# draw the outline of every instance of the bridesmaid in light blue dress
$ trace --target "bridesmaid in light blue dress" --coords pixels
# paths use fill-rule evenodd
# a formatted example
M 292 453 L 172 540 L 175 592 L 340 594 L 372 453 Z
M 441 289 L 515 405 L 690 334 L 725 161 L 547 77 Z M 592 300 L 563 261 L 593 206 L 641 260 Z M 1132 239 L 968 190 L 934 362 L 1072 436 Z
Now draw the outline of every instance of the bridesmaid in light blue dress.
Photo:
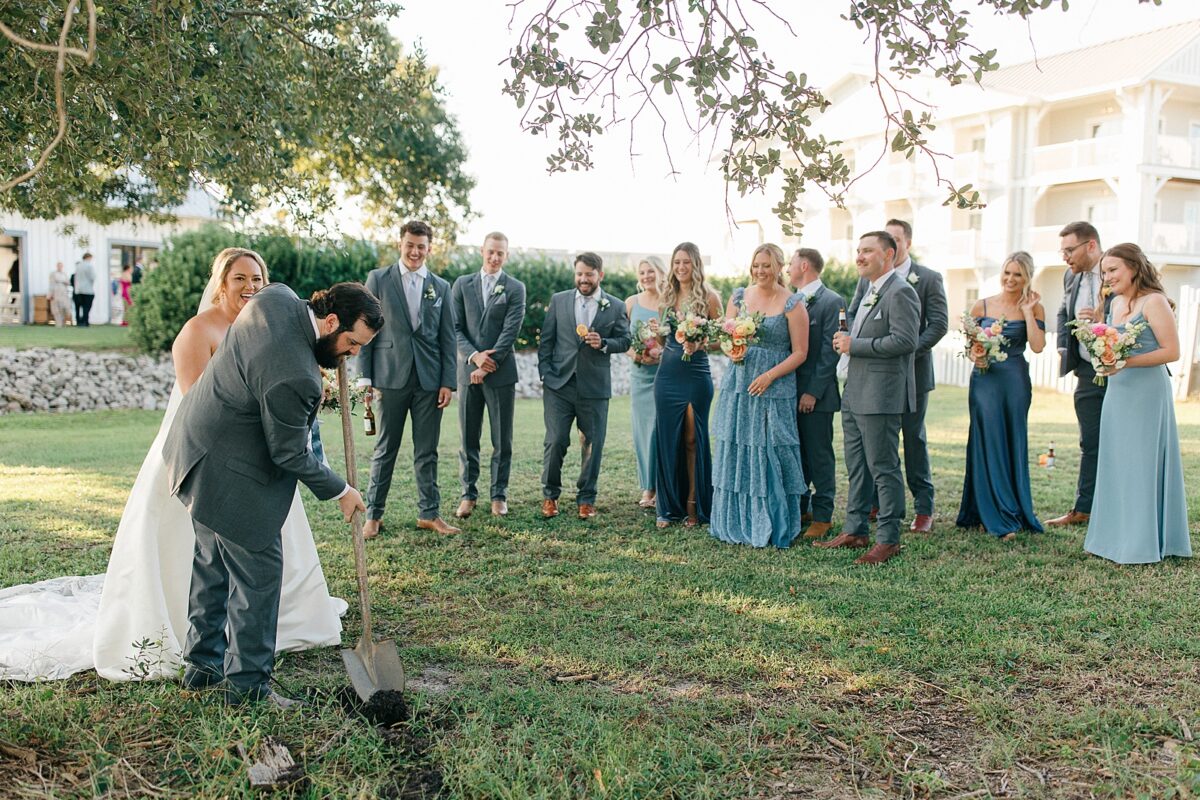
M 751 267 L 752 286 L 735 291 L 728 305 L 726 317 L 757 312 L 764 314 L 757 343 L 748 348 L 743 361 L 727 368 L 718 399 L 714 430 L 713 507 L 710 524 L 711 534 L 724 542 L 787 548 L 801 528 L 802 499 L 805 489 L 796 416 L 796 382 L 789 377 L 807 358 L 809 323 L 807 311 L 801 297 L 783 286 L 784 253 L 774 244 L 764 244 L 755 250 Z
M 1131 324 L 1147 323 L 1137 339 L 1138 347 L 1121 370 L 1104 370 L 1108 383 L 1101 417 L 1099 458 L 1095 498 L 1084 547 L 1086 551 L 1121 564 L 1153 563 L 1170 556 L 1191 557 L 1184 475 L 1167 364 L 1179 358 L 1178 333 L 1173 312 L 1155 270 L 1137 244 L 1120 244 L 1107 251 L 1100 264 L 1104 281 L 1114 292 L 1107 322 L 1122 329 Z
M 647 356 L 641 361 L 631 348 L 630 355 L 633 360 L 631 378 L 631 415 L 633 439 L 639 485 L 642 490 L 639 506 L 644 509 L 655 507 L 655 475 L 656 467 L 654 382 L 660 359 Z M 636 336 L 640 323 L 648 324 L 659 319 L 659 291 L 665 279 L 665 267 L 657 256 L 648 256 L 638 264 L 637 273 L 640 292 L 626 299 L 627 316 L 630 320 L 631 332 Z

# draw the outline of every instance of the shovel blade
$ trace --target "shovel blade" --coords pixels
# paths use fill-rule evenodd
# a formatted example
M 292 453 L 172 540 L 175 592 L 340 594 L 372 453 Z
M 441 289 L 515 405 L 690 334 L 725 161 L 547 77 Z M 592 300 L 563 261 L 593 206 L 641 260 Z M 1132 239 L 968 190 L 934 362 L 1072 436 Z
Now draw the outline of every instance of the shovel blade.
M 363 702 L 368 702 L 377 691 L 388 691 L 403 692 L 405 685 L 405 676 L 395 642 L 391 640 L 372 642 L 360 639 L 355 648 L 341 650 L 342 658 L 353 687 Z

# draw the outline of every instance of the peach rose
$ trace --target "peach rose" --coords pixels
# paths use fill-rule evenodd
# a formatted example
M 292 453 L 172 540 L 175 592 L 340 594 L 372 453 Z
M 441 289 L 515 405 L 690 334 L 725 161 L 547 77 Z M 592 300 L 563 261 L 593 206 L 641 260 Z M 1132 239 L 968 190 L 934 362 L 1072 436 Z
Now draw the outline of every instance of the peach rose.
M 675 339 L 678 343 L 682 345 L 686 342 L 686 335 L 682 329 L 677 329 L 675 333 Z
M 747 347 L 745 344 L 734 344 L 729 351 L 729 356 L 733 361 L 738 362 L 742 361 L 746 355 Z
M 970 355 L 972 359 L 977 360 L 985 357 L 986 353 L 986 349 L 982 343 L 977 342 L 972 344 L 970 351 Z
M 1110 367 L 1115 365 L 1118 360 L 1114 351 L 1108 348 L 1100 357 L 1100 361 L 1105 366 Z

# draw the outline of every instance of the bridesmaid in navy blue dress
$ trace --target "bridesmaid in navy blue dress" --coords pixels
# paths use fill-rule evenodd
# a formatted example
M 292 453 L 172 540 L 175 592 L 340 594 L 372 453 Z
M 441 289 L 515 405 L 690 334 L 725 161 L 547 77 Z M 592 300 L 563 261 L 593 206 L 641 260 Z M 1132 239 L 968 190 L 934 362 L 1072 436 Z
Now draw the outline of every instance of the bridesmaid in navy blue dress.
M 665 338 L 664 350 L 654 383 L 656 414 L 656 514 L 659 528 L 681 520 L 690 527 L 709 520 L 712 496 L 712 471 L 708 424 L 708 415 L 714 392 L 707 354 L 703 343 L 677 343 L 675 337 L 675 317 L 696 314 L 715 320 L 721 316 L 721 300 L 718 293 L 706 285 L 701 257 L 696 245 L 684 241 L 673 252 L 660 302 L 661 313 L 660 328 Z M 684 353 L 690 354 L 690 360 L 683 360 Z
M 963 492 L 957 523 L 961 527 L 981 527 L 1004 541 L 1013 541 L 1021 529 L 1040 533 L 1043 529 L 1033 509 L 1028 458 L 1027 421 L 1032 395 L 1028 364 L 1024 356 L 1026 344 L 1036 353 L 1041 353 L 1046 343 L 1044 313 L 1039 294 L 1031 289 L 1034 266 L 1030 254 L 1020 251 L 1008 257 L 1001 273 L 1001 293 L 976 302 L 970 313 L 984 326 L 1004 318 L 1003 335 L 1008 339 L 1007 360 L 992 364 L 983 372 L 979 361 L 971 377 L 969 392 L 970 425 Z

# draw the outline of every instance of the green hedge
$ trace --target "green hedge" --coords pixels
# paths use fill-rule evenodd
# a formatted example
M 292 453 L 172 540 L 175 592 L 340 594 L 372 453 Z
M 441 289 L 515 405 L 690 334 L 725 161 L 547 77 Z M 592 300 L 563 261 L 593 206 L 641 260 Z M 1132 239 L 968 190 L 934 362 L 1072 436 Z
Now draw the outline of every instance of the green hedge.
M 141 351 L 152 353 L 169 349 L 182 327 L 195 313 L 209 277 L 213 259 L 224 248 L 233 246 L 248 247 L 259 252 L 267 265 L 271 281 L 287 284 L 302 298 L 342 280 L 363 281 L 379 261 L 375 245 L 351 239 L 339 244 L 317 243 L 294 239 L 276 232 L 240 234 L 218 225 L 207 226 L 171 237 L 159 257 L 159 267 L 145 274 L 141 283 L 134 288 L 134 303 L 127 315 L 131 338 Z

